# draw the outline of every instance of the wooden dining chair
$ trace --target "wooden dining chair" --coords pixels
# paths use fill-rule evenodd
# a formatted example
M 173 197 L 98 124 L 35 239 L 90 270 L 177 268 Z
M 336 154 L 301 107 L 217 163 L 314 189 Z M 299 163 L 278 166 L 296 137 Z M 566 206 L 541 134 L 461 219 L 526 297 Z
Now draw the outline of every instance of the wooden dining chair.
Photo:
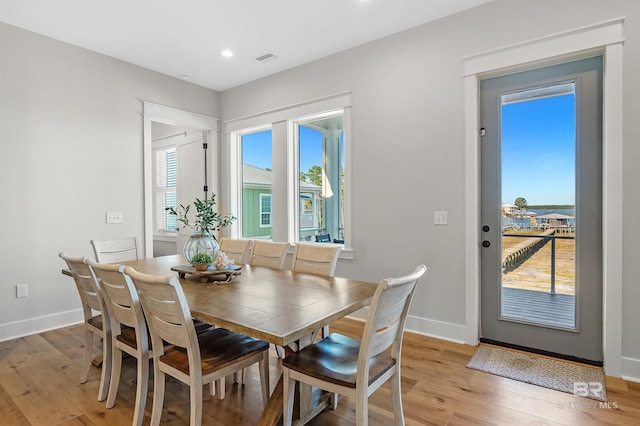
M 220 241 L 220 250 L 226 254 L 228 258 L 233 260 L 235 264 L 244 264 L 248 263 L 248 259 L 251 248 L 251 244 L 252 240 L 245 240 L 225 238 L 223 237 Z
M 266 241 L 254 240 L 252 249 L 250 253 L 250 259 L 249 264 L 257 266 L 263 266 L 275 269 L 283 269 L 288 249 L 290 245 L 287 243 L 277 243 Z
M 291 269 L 295 272 L 302 272 L 333 277 L 335 272 L 338 257 L 341 247 L 298 243 L 295 249 Z
M 102 340 L 102 364 L 100 385 L 98 391 L 98 400 L 103 402 L 107 397 L 112 366 L 111 357 L 111 329 L 108 311 L 98 286 L 87 263 L 89 258 L 71 257 L 62 251 L 59 255 L 66 263 L 73 278 L 80 296 L 84 317 L 85 340 L 83 360 L 81 370 L 80 383 L 86 383 L 90 366 L 93 358 L 93 349 L 94 335 Z M 94 316 L 93 311 L 99 312 Z
M 292 262 L 292 271 L 308 273 L 333 277 L 341 247 L 337 246 L 314 245 L 298 243 L 296 246 Z M 329 335 L 329 325 L 325 325 L 322 329 L 322 336 L 323 338 Z
M 121 374 L 123 351 L 137 359 L 136 397 L 134 407 L 133 425 L 141 425 L 143 418 L 148 389 L 149 375 L 149 363 L 151 347 L 147 326 L 138 294 L 129 277 L 123 273 L 125 266 L 116 264 L 101 264 L 89 259 L 88 263 L 101 290 L 110 319 L 112 340 L 112 369 L 106 407 L 111 409 L 115 404 Z
M 96 261 L 100 263 L 113 263 L 129 261 L 138 259 L 137 237 L 131 237 L 129 238 L 106 240 L 91 240 L 90 242 L 93 248 Z
M 221 328 L 214 328 L 201 334 L 196 334 L 191 315 L 181 284 L 176 276 L 160 276 L 141 273 L 130 267 L 126 267 L 124 271 L 132 280 L 139 294 L 150 331 L 153 349 L 154 386 L 151 425 L 160 424 L 165 388 L 165 373 L 190 386 L 190 425 L 200 425 L 202 416 L 202 389 L 204 384 L 213 382 L 258 362 L 260 374 L 263 402 L 265 407 L 269 396 L 268 343 Z M 222 379 L 218 398 L 224 397 L 224 383 Z M 168 348 L 162 347 L 164 341 L 175 346 Z
M 403 333 L 408 311 L 418 280 L 423 276 L 427 268 L 421 264 L 413 273 L 399 278 L 384 279 L 379 283 L 371 305 L 361 341 L 334 332 L 327 337 L 283 359 L 283 426 L 290 426 L 292 417 L 295 381 L 300 381 L 324 390 L 353 398 L 355 402 L 356 425 L 364 426 L 368 425 L 368 397 L 386 381 L 391 380 L 391 394 L 395 425 L 404 425 L 404 420 L 401 395 L 401 354 Z M 334 398 L 335 405 L 338 398 Z

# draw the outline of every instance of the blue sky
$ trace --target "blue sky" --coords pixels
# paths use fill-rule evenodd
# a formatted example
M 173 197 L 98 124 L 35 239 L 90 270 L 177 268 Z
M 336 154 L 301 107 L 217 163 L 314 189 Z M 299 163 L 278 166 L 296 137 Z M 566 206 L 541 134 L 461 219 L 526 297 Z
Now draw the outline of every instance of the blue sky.
M 502 108 L 502 203 L 513 203 L 517 197 L 524 197 L 529 205 L 550 204 L 575 204 L 575 95 L 572 94 L 505 105 Z
M 272 163 L 271 130 L 268 130 L 243 136 L 243 162 L 261 168 L 272 168 Z M 306 172 L 312 165 L 321 165 L 322 157 L 322 136 L 320 132 L 304 127 L 300 126 L 301 153 L 300 166 L 300 170 Z

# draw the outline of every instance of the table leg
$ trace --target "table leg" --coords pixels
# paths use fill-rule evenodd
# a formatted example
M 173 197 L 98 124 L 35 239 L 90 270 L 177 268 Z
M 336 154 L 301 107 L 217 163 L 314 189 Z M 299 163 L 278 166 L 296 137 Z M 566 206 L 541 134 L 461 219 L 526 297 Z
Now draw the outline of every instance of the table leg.
M 293 424 L 304 424 L 317 415 L 329 405 L 326 400 L 319 401 L 314 407 L 313 387 L 303 383 L 298 383 L 296 387 L 296 400 L 297 404 L 294 408 L 294 417 L 299 419 Z M 282 416 L 283 394 L 283 376 L 281 374 L 277 384 L 258 422 L 258 426 L 274 426 L 278 424 Z M 298 341 L 296 345 L 289 346 L 285 347 L 285 356 L 290 354 L 307 346 L 313 342 L 318 332 L 314 332 Z

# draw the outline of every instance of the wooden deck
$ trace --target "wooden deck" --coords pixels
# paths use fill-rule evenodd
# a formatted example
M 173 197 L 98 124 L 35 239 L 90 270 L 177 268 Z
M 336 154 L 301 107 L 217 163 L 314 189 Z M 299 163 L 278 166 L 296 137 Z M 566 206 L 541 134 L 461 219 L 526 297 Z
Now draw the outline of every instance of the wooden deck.
M 572 329 L 575 328 L 575 296 L 564 294 L 550 294 L 547 292 L 504 287 L 502 289 L 502 316 L 506 318 L 541 324 L 556 327 L 568 328 Z

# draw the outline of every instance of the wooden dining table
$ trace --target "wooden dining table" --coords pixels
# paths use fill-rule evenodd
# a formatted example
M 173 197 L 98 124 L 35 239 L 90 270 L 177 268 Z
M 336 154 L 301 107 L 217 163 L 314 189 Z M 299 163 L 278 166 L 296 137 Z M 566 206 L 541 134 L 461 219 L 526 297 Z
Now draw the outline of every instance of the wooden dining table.
M 296 351 L 312 343 L 319 329 L 370 304 L 377 284 L 347 278 L 322 276 L 241 264 L 240 274 L 227 284 L 202 283 L 199 276 L 187 275 L 180 279 L 192 316 L 196 319 L 284 347 L 289 351 Z M 124 263 L 143 273 L 162 275 L 173 275 L 172 267 L 189 264 L 181 254 L 125 262 Z M 327 404 L 326 400 L 318 401 L 311 387 L 300 386 L 298 421 L 303 424 L 325 408 Z M 276 425 L 282 413 L 283 393 L 281 376 L 259 421 L 259 425 Z

